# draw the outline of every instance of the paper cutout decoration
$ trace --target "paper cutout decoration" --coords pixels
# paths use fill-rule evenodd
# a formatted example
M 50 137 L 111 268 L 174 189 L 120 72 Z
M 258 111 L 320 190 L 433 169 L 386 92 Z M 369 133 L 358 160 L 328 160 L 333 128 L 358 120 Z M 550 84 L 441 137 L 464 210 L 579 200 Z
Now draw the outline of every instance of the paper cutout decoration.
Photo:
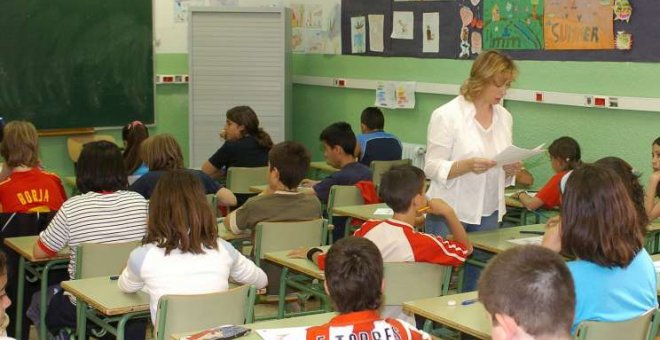
M 480 54 L 482 51 L 482 37 L 481 33 L 477 32 L 472 32 L 471 35 L 471 53 L 474 54 Z
M 484 14 L 483 47 L 486 49 L 517 49 L 538 50 L 543 48 L 544 35 L 543 26 L 543 0 L 484 0 Z
M 407 39 L 412 40 L 414 37 L 414 12 L 393 11 L 393 21 L 391 38 L 396 39 Z
M 480 2 L 482 0 L 471 0 L 471 4 L 474 6 L 477 6 Z
M 351 17 L 351 31 L 352 49 L 352 53 L 365 53 L 366 50 L 365 46 L 366 42 L 365 35 L 365 16 L 359 17 Z
M 383 38 L 384 32 L 384 15 L 368 15 L 369 39 L 369 50 L 375 52 L 383 52 L 384 50 Z
M 377 83 L 375 106 L 395 109 L 400 108 L 405 108 L 412 109 L 415 105 L 415 94 L 416 82 L 403 82 L 381 81 Z
M 466 26 L 470 25 L 473 21 L 474 19 L 474 15 L 472 11 L 469 7 L 464 6 L 460 8 L 459 13 L 461 19 L 462 25 L 462 26 Z
M 614 49 L 614 34 L 612 9 L 610 1 L 594 0 L 545 0 L 545 20 L 544 27 L 545 49 L 550 50 L 579 50 Z
M 470 56 L 470 43 L 468 42 L 469 32 L 468 28 L 464 26 L 461 30 L 460 37 L 460 49 L 459 58 L 469 58 Z
M 423 13 L 423 26 L 422 24 L 423 32 L 423 53 L 439 53 L 439 13 L 435 13 Z
M 625 31 L 617 31 L 616 38 L 616 49 L 621 50 L 631 50 L 632 48 L 633 39 L 632 34 L 629 33 Z
M 341 54 L 341 25 L 340 21 L 341 17 L 340 0 L 328 0 L 323 2 L 309 3 L 310 2 L 303 3 L 303 0 L 290 1 L 292 34 L 291 41 L 292 51 L 295 53 Z
M 629 22 L 630 18 L 632 14 L 632 7 L 629 1 L 630 0 L 615 0 L 613 7 L 614 12 L 615 16 L 614 20 L 617 20 Z

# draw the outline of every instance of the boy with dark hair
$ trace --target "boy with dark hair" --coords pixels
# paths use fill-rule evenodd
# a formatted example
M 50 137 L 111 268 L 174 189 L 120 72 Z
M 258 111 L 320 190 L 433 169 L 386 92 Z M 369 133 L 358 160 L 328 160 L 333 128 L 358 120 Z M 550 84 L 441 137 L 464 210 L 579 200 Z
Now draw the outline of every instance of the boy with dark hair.
M 383 161 L 400 160 L 402 156 L 402 146 L 400 140 L 392 134 L 384 131 L 384 117 L 382 111 L 376 107 L 366 107 L 361 114 L 361 128 L 362 134 L 357 136 L 358 143 L 355 152 L 356 157 L 358 157 L 360 163 L 370 166 L 371 161 L 376 160 Z
M 227 229 L 235 233 L 242 233 L 247 229 L 254 229 L 259 222 L 307 221 L 321 218 L 322 211 L 321 204 L 317 198 L 298 191 L 298 186 L 303 179 L 309 168 L 311 156 L 303 144 L 291 141 L 285 141 L 272 147 L 268 154 L 269 159 L 268 188 L 260 195 L 250 198 L 239 208 L 228 215 L 224 220 L 224 224 Z M 269 279 L 268 294 L 276 294 L 279 287 L 279 267 L 264 262 L 261 267 L 267 272 Z
M 570 271 L 561 256 L 548 249 L 538 246 L 528 245 L 509 249 L 501 253 L 491 260 L 481 275 L 478 287 L 479 299 L 491 316 L 492 324 L 492 336 L 493 340 L 508 339 L 548 339 L 567 340 L 572 338 L 570 333 L 574 315 L 575 301 L 575 290 Z
M 393 167 L 383 175 L 381 180 L 380 193 L 381 198 L 394 212 L 393 218 L 382 221 L 378 220 L 370 220 L 364 223 L 353 235 L 368 238 L 376 244 L 385 262 L 425 262 L 443 265 L 457 266 L 463 263 L 472 250 L 471 244 L 463 227 L 452 208 L 440 199 L 427 200 L 424 195 L 425 189 L 425 177 L 422 170 L 410 165 L 403 165 Z M 449 227 L 453 236 L 453 241 L 446 240 L 439 236 L 417 232 L 414 228 L 415 220 L 420 211 L 429 210 L 429 213 L 443 216 L 448 222 Z M 293 252 L 291 256 L 306 256 L 322 268 L 328 266 L 320 248 L 313 248 L 309 250 L 303 249 Z M 409 318 L 401 312 L 401 307 L 393 305 L 384 310 L 384 315 Z
M 323 325 L 311 327 L 306 330 L 306 339 L 320 340 L 343 339 L 399 339 L 403 340 L 414 339 L 430 339 L 429 335 L 398 319 L 382 318 L 377 311 L 382 301 L 383 279 L 384 267 L 381 255 L 377 247 L 368 239 L 353 237 L 347 237 L 333 244 L 328 253 L 326 264 L 324 287 L 334 304 L 335 308 L 340 314 Z
M 307 191 L 316 195 L 322 203 L 326 203 L 328 200 L 330 189 L 333 185 L 354 185 L 361 181 L 370 181 L 372 176 L 370 169 L 366 166 L 355 161 L 354 153 L 356 144 L 356 138 L 350 125 L 345 122 L 337 122 L 329 126 L 323 130 L 320 136 L 324 149 L 324 156 L 327 162 L 334 167 L 340 170 L 330 175 L 321 181 L 315 181 L 306 179 L 302 182 L 305 187 L 311 187 L 314 191 Z M 338 240 L 344 236 L 345 225 L 346 217 L 333 218 L 334 229 L 333 232 L 333 240 Z

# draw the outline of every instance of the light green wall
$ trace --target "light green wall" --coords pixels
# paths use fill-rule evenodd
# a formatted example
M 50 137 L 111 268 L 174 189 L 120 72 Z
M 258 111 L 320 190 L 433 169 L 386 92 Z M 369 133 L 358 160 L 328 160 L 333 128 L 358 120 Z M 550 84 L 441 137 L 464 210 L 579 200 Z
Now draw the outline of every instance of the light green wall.
M 636 168 L 648 174 L 650 166 L 650 142 L 660 135 L 660 112 L 644 112 L 590 108 L 506 101 L 505 106 L 511 111 L 514 118 L 514 144 L 524 147 L 533 147 L 541 143 L 548 145 L 556 138 L 565 135 L 575 137 L 581 145 L 584 161 L 593 161 L 605 156 L 618 156 L 628 161 Z M 657 77 L 660 73 L 660 64 L 584 62 L 518 61 L 520 73 L 512 88 L 620 96 L 659 97 Z M 295 74 L 318 76 L 392 80 L 414 80 L 426 82 L 461 84 L 469 72 L 471 61 L 429 59 L 340 56 L 296 55 L 293 62 Z M 331 122 L 346 120 L 358 131 L 360 112 L 364 107 L 374 105 L 375 91 L 294 85 L 294 138 L 310 145 L 316 144 L 320 130 Z M 387 130 L 393 132 L 406 142 L 425 143 L 428 120 L 432 111 L 454 97 L 444 95 L 417 94 L 415 110 L 384 110 Z M 552 174 L 549 160 L 544 156 L 538 156 L 526 163 L 537 179 L 535 185 L 543 185 Z M 318 148 L 312 147 L 315 158 L 323 157 Z
M 576 138 L 582 146 L 585 161 L 592 161 L 607 155 L 621 156 L 643 172 L 649 171 L 650 142 L 660 135 L 660 114 L 656 112 L 645 112 L 586 108 L 506 101 L 505 105 L 514 115 L 514 143 L 520 146 L 533 147 L 543 142 L 548 143 L 564 134 Z M 622 96 L 660 97 L 656 78 L 660 71 L 660 64 L 628 63 L 519 61 L 520 74 L 513 88 Z M 415 80 L 425 82 L 460 84 L 468 74 L 471 62 L 459 60 L 308 55 L 293 55 L 293 72 L 297 75 L 393 80 Z M 309 146 L 316 159 L 322 159 L 322 154 L 318 145 L 318 135 L 325 126 L 333 122 L 343 120 L 350 122 L 355 129 L 359 130 L 359 115 L 363 107 L 374 105 L 374 91 L 298 85 L 293 86 L 293 138 Z M 180 142 L 186 158 L 188 154 L 188 87 L 184 85 L 157 85 L 156 90 L 156 127 L 149 130 L 153 133 L 173 133 Z M 428 119 L 432 110 L 450 100 L 452 96 L 417 94 L 415 110 L 385 110 L 386 129 L 400 136 L 404 142 L 425 143 Z M 48 168 L 62 175 L 70 175 L 74 173 L 66 149 L 66 137 L 46 137 L 41 139 L 42 159 Z M 156 58 L 156 74 L 185 74 L 188 68 L 186 54 L 158 54 Z M 549 163 L 542 155 L 529 162 L 528 166 L 537 178 L 537 184 L 542 185 L 552 173 Z M 108 131 L 119 140 L 119 129 Z

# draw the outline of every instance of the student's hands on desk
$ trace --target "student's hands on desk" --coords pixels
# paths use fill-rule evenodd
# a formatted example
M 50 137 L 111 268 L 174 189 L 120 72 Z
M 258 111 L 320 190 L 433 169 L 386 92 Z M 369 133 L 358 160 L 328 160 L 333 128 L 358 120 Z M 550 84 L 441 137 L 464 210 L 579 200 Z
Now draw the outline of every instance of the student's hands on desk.
M 317 181 L 309 179 L 303 179 L 301 182 L 300 186 L 303 187 L 310 188 L 314 186 L 315 185 L 321 181 Z
M 561 225 L 560 216 L 554 216 L 548 220 L 546 224 L 545 231 L 541 245 L 558 253 L 561 251 Z
M 293 258 L 300 258 L 305 259 L 306 257 L 306 255 L 309 250 L 309 248 L 305 247 L 300 247 L 290 251 L 287 255 L 288 257 Z

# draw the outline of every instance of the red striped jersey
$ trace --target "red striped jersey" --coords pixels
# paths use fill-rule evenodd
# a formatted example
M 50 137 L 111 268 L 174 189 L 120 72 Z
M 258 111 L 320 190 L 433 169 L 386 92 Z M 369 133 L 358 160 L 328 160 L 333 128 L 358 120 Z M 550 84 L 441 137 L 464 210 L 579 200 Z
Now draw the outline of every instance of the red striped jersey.
M 335 317 L 325 324 L 311 327 L 306 330 L 306 339 L 309 340 L 430 340 L 431 338 L 428 334 L 415 328 L 406 322 L 396 319 L 382 319 L 376 310 L 363 311 L 341 314 Z

